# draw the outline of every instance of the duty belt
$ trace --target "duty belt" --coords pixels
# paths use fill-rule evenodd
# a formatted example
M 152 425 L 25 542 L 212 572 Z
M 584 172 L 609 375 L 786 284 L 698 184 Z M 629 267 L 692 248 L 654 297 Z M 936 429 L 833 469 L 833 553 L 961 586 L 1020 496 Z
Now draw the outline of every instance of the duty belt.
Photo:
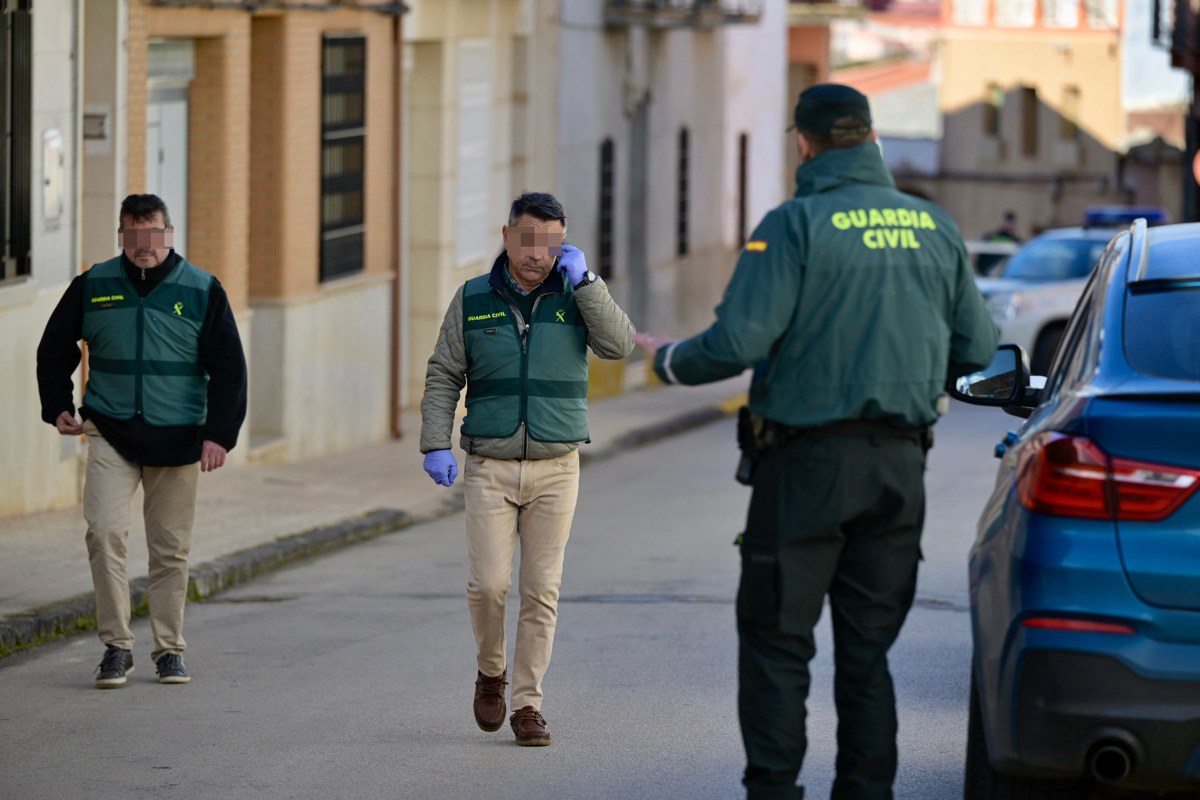
M 869 420 L 852 420 L 840 421 L 819 426 L 795 427 L 786 425 L 753 413 L 746 407 L 741 407 L 738 416 L 738 442 L 742 455 L 736 474 L 737 481 L 747 484 L 751 482 L 754 468 L 761 459 L 791 441 L 803 438 L 829 438 L 848 437 L 886 439 L 907 439 L 919 445 L 927 452 L 933 445 L 932 426 L 899 428 L 882 422 Z
M 932 444 L 932 426 L 900 428 L 882 422 L 870 420 L 853 420 L 841 421 L 813 427 L 795 427 L 782 424 L 769 419 L 751 415 L 761 421 L 761 443 L 769 445 L 773 442 L 774 446 L 766 449 L 774 449 L 791 440 L 801 438 L 857 437 L 864 438 L 895 438 L 911 440 L 928 449 Z

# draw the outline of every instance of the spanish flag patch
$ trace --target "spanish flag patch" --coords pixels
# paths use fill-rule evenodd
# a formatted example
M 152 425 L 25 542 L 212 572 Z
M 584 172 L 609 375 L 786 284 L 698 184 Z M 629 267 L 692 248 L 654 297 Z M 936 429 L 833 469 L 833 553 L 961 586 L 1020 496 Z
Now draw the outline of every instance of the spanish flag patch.
M 767 250 L 768 242 L 761 240 L 752 240 L 745 243 L 745 251 L 756 252 L 763 252 Z

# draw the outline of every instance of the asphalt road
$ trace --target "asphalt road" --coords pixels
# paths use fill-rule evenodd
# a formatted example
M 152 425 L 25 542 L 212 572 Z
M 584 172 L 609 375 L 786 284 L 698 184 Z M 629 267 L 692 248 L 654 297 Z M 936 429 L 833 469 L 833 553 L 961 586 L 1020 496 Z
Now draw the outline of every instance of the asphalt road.
M 102 649 L 91 634 L 0 662 L 0 798 L 367 798 L 738 798 L 743 761 L 735 707 L 736 667 L 732 600 L 738 576 L 733 537 L 741 530 L 748 491 L 731 480 L 735 459 L 732 422 L 726 421 L 587 467 L 567 559 L 557 641 L 543 709 L 555 742 L 550 748 L 517 748 L 507 727 L 491 735 L 476 729 L 470 711 L 475 666 L 465 596 L 465 548 L 458 514 L 276 573 L 188 609 L 190 686 L 161 686 L 153 681 L 148 623 L 135 624 L 137 668 L 124 689 L 98 692 L 90 681 Z M 976 517 L 993 480 L 992 446 L 1016 420 L 993 410 L 956 406 L 940 426 L 928 473 L 929 509 L 918 601 L 891 659 L 901 708 L 901 766 L 895 797 L 912 800 L 949 800 L 960 797 L 969 653 L 965 559 Z M 801 778 L 812 798 L 827 797 L 834 755 L 829 632 L 822 626 L 810 705 L 810 755 Z M 380 505 L 403 506 L 404 498 L 380 497 Z M 510 642 L 515 628 L 515 597 L 510 604 Z

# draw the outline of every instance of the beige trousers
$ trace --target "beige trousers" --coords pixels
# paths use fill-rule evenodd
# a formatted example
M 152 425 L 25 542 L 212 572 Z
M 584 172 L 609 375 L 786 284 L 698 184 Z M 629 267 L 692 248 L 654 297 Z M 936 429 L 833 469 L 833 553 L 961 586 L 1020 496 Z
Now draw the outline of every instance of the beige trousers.
M 86 538 L 95 592 L 98 635 L 102 642 L 131 650 L 134 641 L 130 626 L 130 597 L 126 563 L 131 501 L 140 481 L 144 492 L 143 510 L 149 558 L 149 609 L 154 640 L 153 661 L 167 652 L 181 654 L 186 648 L 182 630 L 188 579 L 188 563 L 197 496 L 199 462 L 177 467 L 143 467 L 125 460 L 102 436 L 90 420 L 83 425 L 89 441 L 83 512 L 88 527 Z
M 464 468 L 469 574 L 467 594 L 477 646 L 478 670 L 487 676 L 497 676 L 507 668 L 505 625 L 506 594 L 511 584 L 515 545 L 520 542 L 519 592 L 520 606 L 511 673 L 513 709 L 532 706 L 540 711 L 542 700 L 542 679 L 551 659 L 564 555 L 578 495 L 579 467 L 578 451 L 557 458 L 517 461 L 468 455 Z

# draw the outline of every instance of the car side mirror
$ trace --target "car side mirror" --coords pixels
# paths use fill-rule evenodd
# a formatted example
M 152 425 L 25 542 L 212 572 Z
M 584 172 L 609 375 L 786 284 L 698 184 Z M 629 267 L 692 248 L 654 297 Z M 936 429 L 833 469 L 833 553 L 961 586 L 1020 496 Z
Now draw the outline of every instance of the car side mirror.
M 1022 352 L 1017 345 L 1005 344 L 999 347 L 991 363 L 983 369 L 957 378 L 949 388 L 951 396 L 966 403 L 988 406 L 1008 406 L 1019 403 L 1024 406 L 1029 385 L 1029 375 Z

